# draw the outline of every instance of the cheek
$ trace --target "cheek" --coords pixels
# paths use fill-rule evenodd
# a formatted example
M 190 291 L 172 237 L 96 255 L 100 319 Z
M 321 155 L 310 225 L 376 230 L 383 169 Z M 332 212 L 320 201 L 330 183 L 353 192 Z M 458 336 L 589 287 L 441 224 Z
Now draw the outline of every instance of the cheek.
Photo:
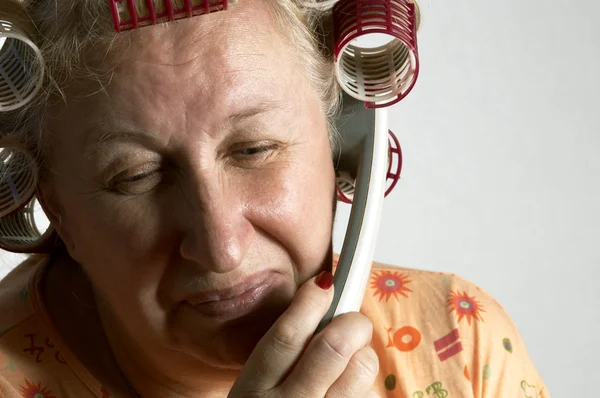
M 134 253 L 147 248 L 150 244 L 158 239 L 162 221 L 160 204 L 153 200 L 143 200 L 104 198 L 90 198 L 84 196 L 69 195 L 68 206 L 65 210 L 69 220 L 69 225 L 76 235 L 74 239 L 76 248 L 85 249 L 89 257 L 92 251 L 96 256 L 104 254 L 113 256 L 117 255 L 127 257 L 128 253 Z M 112 196 L 106 193 L 101 196 Z M 106 251 L 107 248 L 115 249 Z
M 175 243 L 173 239 L 169 240 L 169 228 L 159 202 L 152 200 L 133 200 L 129 198 L 116 198 L 106 193 L 92 194 L 82 194 L 67 188 L 60 192 L 65 214 L 67 231 L 73 241 L 72 257 L 83 265 L 99 289 L 117 292 L 125 291 L 135 295 L 146 289 L 155 289 L 168 263 L 167 256 L 172 253 L 171 249 Z
M 276 242 L 282 246 L 296 266 L 296 270 L 301 280 L 308 278 L 322 266 L 324 260 L 328 257 L 331 241 L 333 218 L 333 197 L 335 189 L 335 175 L 329 151 L 324 151 L 322 155 L 313 151 L 305 156 L 300 157 L 287 167 L 285 173 L 269 177 L 270 183 L 255 191 L 255 197 L 253 208 L 258 214 L 248 214 L 255 226 L 263 230 Z
M 57 171 L 53 177 L 54 190 L 60 206 L 65 232 L 74 243 L 75 259 L 87 266 L 96 264 L 103 267 L 111 267 L 117 257 L 121 261 L 127 261 L 127 257 L 146 248 L 147 244 L 155 240 L 161 224 L 160 208 L 154 200 L 144 200 L 144 206 L 137 205 L 140 200 L 129 197 L 119 197 L 102 190 L 102 184 L 92 171 L 84 166 L 75 166 L 89 164 L 83 158 L 75 140 L 63 140 L 61 148 L 56 148 L 53 152 L 53 164 Z

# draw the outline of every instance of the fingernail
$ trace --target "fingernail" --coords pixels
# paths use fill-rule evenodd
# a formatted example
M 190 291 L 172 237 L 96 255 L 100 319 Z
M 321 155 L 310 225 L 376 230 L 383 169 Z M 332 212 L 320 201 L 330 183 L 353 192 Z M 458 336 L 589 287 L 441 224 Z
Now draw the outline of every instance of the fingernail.
M 315 282 L 321 289 L 325 290 L 329 290 L 333 283 L 333 276 L 330 272 L 326 271 L 324 271 L 318 275 L 315 280 Z

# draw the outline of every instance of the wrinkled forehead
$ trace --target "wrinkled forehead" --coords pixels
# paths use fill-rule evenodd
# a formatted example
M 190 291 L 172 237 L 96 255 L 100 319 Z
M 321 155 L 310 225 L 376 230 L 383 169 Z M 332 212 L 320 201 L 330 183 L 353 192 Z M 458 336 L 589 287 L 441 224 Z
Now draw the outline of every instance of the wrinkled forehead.
M 89 137 L 101 134 L 109 119 L 115 124 L 135 126 L 134 130 L 172 130 L 176 122 L 183 128 L 185 122 L 191 121 L 180 115 L 193 115 L 206 127 L 220 126 L 233 115 L 248 113 L 247 106 L 265 104 L 275 108 L 288 107 L 287 102 L 296 107 L 300 89 L 307 87 L 294 47 L 286 39 L 274 18 L 270 7 L 260 0 L 244 0 L 226 11 L 139 29 L 121 34 L 112 55 L 115 64 L 109 83 L 100 88 L 96 82 L 87 82 L 91 87 L 75 87 L 75 95 L 66 95 L 72 100 L 67 110 L 58 117 L 51 129 L 66 131 L 79 130 L 77 141 L 81 138 L 87 143 Z
M 242 1 L 226 11 L 139 29 L 126 34 L 127 48 L 123 52 L 113 75 L 114 83 L 107 91 L 113 94 L 135 96 L 148 96 L 153 92 L 140 92 L 136 87 L 163 93 L 176 85 L 181 85 L 181 98 L 188 94 L 196 101 L 221 98 L 218 102 L 228 108 L 235 99 L 243 101 L 247 95 L 261 87 L 275 91 L 286 86 L 295 63 L 290 61 L 292 46 L 286 45 L 269 9 L 262 0 Z
M 271 9 L 264 0 L 246 0 L 232 6 L 228 10 L 143 28 L 123 33 L 116 40 L 126 41 L 127 45 L 124 58 L 118 57 L 126 61 L 134 59 L 160 64 L 179 65 L 189 62 L 192 58 L 207 54 L 211 55 L 233 53 L 243 53 L 244 47 L 250 51 L 262 47 L 265 51 L 269 50 L 268 44 L 280 36 Z

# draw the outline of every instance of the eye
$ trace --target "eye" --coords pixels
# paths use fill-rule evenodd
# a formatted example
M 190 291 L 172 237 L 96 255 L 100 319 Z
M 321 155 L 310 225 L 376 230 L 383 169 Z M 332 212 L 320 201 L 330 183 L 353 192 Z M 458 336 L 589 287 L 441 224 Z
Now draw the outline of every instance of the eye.
M 126 195 L 139 195 L 147 192 L 157 187 L 163 178 L 162 170 L 156 165 L 149 165 L 139 168 L 131 169 L 118 174 L 109 182 L 108 186 L 109 190 Z
M 258 162 L 266 160 L 267 158 L 275 152 L 277 148 L 277 144 L 270 142 L 263 143 L 249 143 L 238 145 L 232 152 L 232 157 L 236 162 L 245 163 L 249 163 L 254 164 Z
M 272 147 L 269 146 L 255 146 L 257 147 L 252 147 L 239 150 L 238 153 L 245 156 L 251 156 L 259 154 L 268 150 Z

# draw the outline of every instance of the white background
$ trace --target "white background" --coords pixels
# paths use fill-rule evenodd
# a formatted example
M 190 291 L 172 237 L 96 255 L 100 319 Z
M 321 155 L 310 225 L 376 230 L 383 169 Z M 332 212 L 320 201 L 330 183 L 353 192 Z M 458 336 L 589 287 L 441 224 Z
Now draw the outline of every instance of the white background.
M 519 328 L 531 356 L 554 398 L 584 397 L 596 390 L 595 379 L 600 373 L 600 343 L 597 339 L 600 328 L 600 241 L 600 116 L 598 95 L 600 88 L 600 3 L 590 0 L 571 2 L 552 0 L 422 0 L 423 22 L 419 37 L 422 71 L 415 89 L 403 102 L 391 108 L 390 125 L 401 141 L 404 157 L 402 180 L 385 203 L 382 227 L 375 260 L 403 266 L 456 273 L 480 285 L 503 303 Z M 336 249 L 340 249 L 349 209 L 341 205 L 334 234 Z M 14 257 L 1 256 L 0 275 L 14 263 Z

